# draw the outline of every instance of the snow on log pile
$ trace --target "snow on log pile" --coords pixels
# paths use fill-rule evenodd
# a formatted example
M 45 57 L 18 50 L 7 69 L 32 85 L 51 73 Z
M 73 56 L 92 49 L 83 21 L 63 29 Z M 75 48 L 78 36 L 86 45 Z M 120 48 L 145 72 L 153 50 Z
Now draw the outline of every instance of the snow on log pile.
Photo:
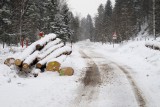
M 51 47 L 55 45 L 60 43 L 61 41 L 62 43 L 61 39 L 57 38 L 55 40 L 48 43 L 41 51 L 43 53 L 44 52 Z
M 15 65 L 20 66 L 21 66 L 22 62 L 30 55 L 36 50 L 40 50 L 43 46 L 41 45 L 46 45 L 49 41 L 53 40 L 57 37 L 56 36 L 55 34 L 51 34 L 47 35 L 43 38 L 33 43 L 27 48 L 22 52 L 21 57 L 20 55 L 17 59 L 16 57 L 15 64 Z
M 29 47 L 24 50 L 18 58 L 16 58 L 15 63 L 15 65 L 20 66 L 25 59 L 34 52 L 36 48 L 37 42 L 34 42 L 34 43 L 29 46 Z
M 56 58 L 54 58 L 48 61 L 46 65 L 46 70 L 49 71 L 59 71 L 61 63 L 65 62 L 63 61 L 68 57 L 65 55 L 61 55 L 60 57 Z
M 39 51 L 35 51 L 32 55 L 28 56 L 23 63 L 23 68 L 27 69 L 31 64 L 32 62 L 33 64 L 36 59 L 39 53 Z
M 145 45 L 146 47 L 156 50 L 160 50 L 160 42 L 146 42 Z
M 59 43 L 61 44 L 54 45 L 44 52 L 40 54 L 39 54 L 37 58 L 39 59 L 37 60 L 41 60 L 54 51 L 59 48 L 64 46 L 64 43 Z
M 46 57 L 37 63 L 36 66 L 37 68 L 41 68 L 45 66 L 43 65 L 46 65 L 47 62 L 51 59 L 56 58 L 62 55 L 63 54 L 67 55 L 71 54 L 71 48 L 67 46 L 66 46 L 59 48 L 55 50 L 55 51 L 51 53 Z
M 41 50 L 44 46 L 45 45 L 49 42 L 53 40 L 55 40 L 56 36 L 55 34 L 49 34 L 47 35 L 43 38 L 39 40 L 37 45 L 36 46 L 36 50 Z
M 49 35 L 45 35 L 44 38 L 42 38 L 39 40 L 33 43 L 27 48 L 16 58 L 12 62 L 14 61 L 15 66 L 16 66 L 21 69 L 19 70 L 24 70 L 26 73 L 26 70 L 31 70 L 28 72 L 32 71 L 31 68 L 35 69 L 35 67 L 39 69 L 45 69 L 45 67 L 47 71 L 59 71 L 61 63 L 66 59 L 67 55 L 70 55 L 72 51 L 70 46 L 65 46 L 61 39 L 57 38 L 55 34 L 47 34 Z M 5 64 L 8 65 L 10 65 L 7 63 L 8 59 L 7 57 Z

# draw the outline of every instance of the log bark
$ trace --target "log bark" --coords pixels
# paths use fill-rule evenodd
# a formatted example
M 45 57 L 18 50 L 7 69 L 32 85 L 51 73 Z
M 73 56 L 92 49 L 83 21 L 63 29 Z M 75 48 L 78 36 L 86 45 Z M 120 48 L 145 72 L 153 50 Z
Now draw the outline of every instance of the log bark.
M 55 40 L 56 39 L 56 35 L 54 34 L 49 34 L 47 35 L 43 38 L 39 40 L 37 45 L 36 46 L 36 50 L 41 50 L 44 46 L 45 45 L 49 42 Z
M 42 46 L 39 44 L 36 45 L 36 50 L 40 50 L 39 51 L 44 47 L 44 45 Z
M 35 42 L 33 43 L 20 54 L 19 57 L 17 57 L 15 61 L 15 65 L 20 66 L 25 59 L 35 51 L 36 47 L 36 44 L 39 42 Z
M 35 52 L 25 59 L 23 63 L 23 68 L 25 69 L 29 68 L 30 65 L 35 62 L 37 57 L 39 53 L 39 51 L 35 51 Z
M 21 65 L 23 61 L 20 59 L 16 59 L 15 62 L 16 67 L 17 66 L 21 66 Z
M 14 65 L 15 59 L 13 58 L 7 58 L 4 62 L 5 65 L 9 66 Z
M 25 69 L 29 68 L 29 64 L 25 63 L 23 63 L 23 68 Z
M 41 69 L 43 66 L 41 63 L 37 63 L 36 66 L 36 67 Z
M 46 70 L 49 71 L 59 71 L 61 63 L 63 63 L 67 57 L 66 55 L 62 55 L 58 57 L 53 59 L 49 60 L 46 65 Z
M 45 52 L 39 55 L 38 55 L 37 59 L 40 61 L 41 60 L 53 52 L 57 49 L 63 47 L 64 45 L 64 43 L 59 43 L 61 44 L 58 44 L 50 48 Z
M 67 68 L 63 68 L 59 70 L 60 77 L 61 76 L 67 76 L 65 75 L 70 76 L 71 76 L 75 73 L 74 72 L 73 68 L 69 67 L 65 67 Z
M 61 63 L 60 65 L 60 63 L 56 61 L 51 61 L 53 62 L 49 62 L 46 67 L 46 70 L 49 71 L 59 71 Z
M 23 61 L 36 50 L 36 46 L 39 48 L 37 49 L 39 50 L 44 47 L 40 47 L 42 46 L 48 42 L 56 38 L 56 35 L 54 34 L 50 34 L 48 35 L 47 35 L 43 38 L 33 43 L 27 48 L 22 52 L 20 56 L 16 58 L 15 63 L 15 65 L 20 66 L 21 66 Z M 41 45 L 39 46 L 36 45 Z
M 62 55 L 62 54 L 71 53 L 71 48 L 67 46 L 63 46 L 65 47 L 59 48 L 52 53 L 50 54 L 42 60 L 37 63 L 36 66 L 38 68 L 40 68 L 44 66 L 45 64 L 46 66 L 46 63 L 50 60 L 54 58 L 56 58 Z
M 42 53 L 46 51 L 53 46 L 61 43 L 62 42 L 61 39 L 57 38 L 53 41 L 51 41 L 41 50 L 41 54 Z

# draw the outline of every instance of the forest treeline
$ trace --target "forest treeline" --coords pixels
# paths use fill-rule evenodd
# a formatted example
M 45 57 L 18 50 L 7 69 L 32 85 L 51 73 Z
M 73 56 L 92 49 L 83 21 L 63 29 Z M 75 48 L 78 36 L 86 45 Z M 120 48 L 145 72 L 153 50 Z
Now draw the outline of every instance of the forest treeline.
M 153 0 L 115 0 L 115 6 L 112 6 L 111 1 L 109 0 L 106 1 L 106 4 L 100 4 L 97 10 L 97 15 L 93 18 L 88 13 L 87 17 L 81 18 L 78 16 L 74 16 L 68 6 L 66 0 L 0 0 L 0 42 L 8 44 L 17 44 L 23 38 L 29 38 L 31 42 L 35 41 L 39 32 L 42 31 L 46 34 L 51 33 L 55 33 L 59 35 L 64 41 L 69 40 L 75 42 L 80 40 L 89 39 L 95 42 L 111 42 L 113 33 L 116 32 L 118 38 L 117 41 L 118 42 L 125 40 L 128 40 L 137 36 L 138 32 L 142 30 L 143 27 L 146 32 L 147 30 L 150 35 L 153 35 L 153 28 L 155 28 L 155 36 L 158 37 L 160 33 L 160 0 L 155 0 L 155 3 L 153 3 Z M 154 23 L 155 21 L 155 27 L 153 27 Z M 153 17 L 155 14 L 155 18 Z
M 110 0 L 108 0 L 105 5 L 100 4 L 97 10 L 98 12 L 96 16 L 92 20 L 90 15 L 89 15 L 81 20 L 80 29 L 82 34 L 80 36 L 81 39 L 85 39 L 89 38 L 91 41 L 102 42 L 111 42 L 112 40 L 112 35 L 116 32 L 118 39 L 117 37 L 117 42 L 121 42 L 120 41 L 132 39 L 137 36 L 137 35 L 142 29 L 147 32 L 148 32 L 149 35 L 157 37 L 160 36 L 160 2 L 159 0 L 155 0 L 155 3 L 153 3 L 153 0 L 115 0 L 115 6 L 113 7 Z M 153 23 L 155 20 L 155 35 L 153 35 L 153 28 Z M 155 18 L 152 17 L 155 15 Z M 154 8 L 155 12 L 153 10 Z

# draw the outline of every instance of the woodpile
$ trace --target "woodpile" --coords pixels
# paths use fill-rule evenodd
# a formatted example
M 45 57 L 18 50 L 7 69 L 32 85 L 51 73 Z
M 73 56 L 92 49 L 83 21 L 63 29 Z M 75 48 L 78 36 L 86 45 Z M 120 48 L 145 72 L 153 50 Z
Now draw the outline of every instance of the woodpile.
M 70 70 L 72 69 L 61 69 L 61 65 L 68 55 L 70 55 L 72 51 L 71 48 L 71 47 L 64 45 L 64 44 L 61 39 L 57 38 L 55 34 L 48 34 L 50 35 L 45 35 L 44 37 L 37 41 L 33 43 L 24 50 L 18 57 L 14 59 L 15 58 L 9 58 L 5 60 L 4 64 L 8 65 L 9 66 L 14 64 L 16 66 L 22 70 L 26 71 L 32 68 L 42 69 L 46 69 L 46 71 L 58 71 L 56 72 L 63 71 L 64 73 L 64 75 L 73 75 L 73 71 Z M 33 74 L 37 76 L 35 73 Z
M 13 58 L 7 58 L 4 62 L 5 65 L 9 66 L 14 65 L 15 59 Z
M 147 47 L 155 50 L 159 50 L 160 52 L 160 42 L 146 42 L 145 45 Z
M 54 58 L 48 61 L 46 65 L 46 70 L 49 71 L 58 71 L 59 72 L 61 66 L 61 62 L 62 64 L 67 57 L 66 55 L 61 55 L 60 57 L 56 58 Z
M 49 62 L 46 67 L 46 70 L 49 71 L 59 71 L 60 67 L 61 64 L 59 62 L 55 61 L 51 62 Z
M 30 55 L 24 60 L 22 68 L 23 67 L 25 69 L 30 68 L 28 67 L 32 64 L 34 64 L 34 62 L 35 62 L 37 57 L 39 53 L 39 51 L 35 51 L 34 53 Z
M 73 68 L 69 67 L 64 67 L 66 68 L 61 68 L 59 71 L 60 76 L 71 76 L 75 73 L 74 72 Z
M 71 55 L 71 48 L 67 46 L 62 47 L 57 49 L 53 52 L 52 52 L 46 57 L 39 61 L 36 65 L 36 67 L 41 69 L 41 68 L 45 67 L 46 63 L 50 60 L 56 58 L 57 58 L 62 55 L 64 54 L 67 55 L 65 54 L 69 55 L 69 52 Z

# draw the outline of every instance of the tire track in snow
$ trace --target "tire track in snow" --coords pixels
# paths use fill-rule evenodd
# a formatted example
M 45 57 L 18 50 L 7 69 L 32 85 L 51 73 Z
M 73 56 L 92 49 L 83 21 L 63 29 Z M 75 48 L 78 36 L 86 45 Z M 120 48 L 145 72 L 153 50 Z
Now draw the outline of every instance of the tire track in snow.
M 80 51 L 80 52 L 82 56 L 83 59 L 84 57 L 87 61 L 88 66 L 86 70 L 85 76 L 83 77 L 82 82 L 84 86 L 91 86 L 96 87 L 94 86 L 100 85 L 101 81 L 100 73 L 98 67 L 92 59 L 91 57 L 87 56 L 84 52 Z
M 137 105 L 139 107 L 147 107 L 145 98 L 142 93 L 140 89 L 138 87 L 136 83 L 128 71 L 121 66 L 113 62 L 109 61 L 106 62 L 106 59 L 100 54 L 91 52 L 91 54 L 88 54 L 86 55 L 84 52 L 80 51 L 82 58 L 86 59 L 86 60 L 88 63 L 88 67 L 86 68 L 86 72 L 84 77 L 82 77 L 82 83 L 78 89 L 79 89 L 78 94 L 75 100 L 74 101 L 74 106 L 71 107 L 99 107 L 97 103 L 98 103 L 96 99 L 98 99 L 100 90 L 101 88 L 99 87 L 106 87 L 105 83 L 106 84 L 109 84 L 113 89 L 113 90 L 110 95 L 117 95 L 112 92 L 118 92 L 118 89 L 114 89 L 117 87 L 120 85 L 113 87 L 118 82 L 116 79 L 116 78 L 122 80 L 118 77 L 115 77 L 119 75 L 119 73 L 117 72 L 121 72 L 125 77 L 128 82 L 129 85 L 126 85 L 131 88 L 130 92 L 131 90 L 133 93 L 133 98 L 130 99 L 135 99 L 135 104 L 133 105 Z M 127 106 L 129 106 L 133 107 L 132 103 L 127 103 L 123 105 L 126 106 L 128 104 L 132 104 Z M 117 99 L 118 100 L 120 96 L 118 94 Z M 93 102 L 96 101 L 95 105 L 93 105 Z M 107 93 L 110 89 L 106 89 Z M 118 106 L 115 104 L 113 104 L 113 106 Z M 91 57 L 87 56 L 87 55 L 91 55 Z M 124 86 L 122 85 L 119 87 L 123 87 Z M 126 90 L 128 93 L 129 91 L 130 90 Z M 114 99 L 113 97 L 113 101 L 114 103 Z M 120 82 L 123 82 L 123 78 L 122 81 Z M 123 88 L 127 87 L 124 85 L 125 87 Z M 124 90 L 123 94 L 125 91 L 125 90 Z M 122 103 L 121 103 L 122 105 L 124 104 Z M 117 70 L 119 71 L 115 71 L 116 70 Z M 108 88 L 110 88 L 109 86 Z M 130 94 L 129 96 L 131 96 Z M 108 95 L 107 97 L 109 97 Z M 117 68 L 119 69 L 116 69 Z M 123 100 L 123 97 L 122 98 Z
M 114 64 L 120 68 L 122 70 L 120 71 L 124 71 L 123 72 L 126 76 L 130 84 L 131 85 L 135 95 L 137 102 L 139 105 L 139 107 L 147 107 L 146 104 L 146 102 L 144 96 L 143 97 L 142 93 L 136 84 L 134 80 L 128 71 L 122 67 L 114 63 Z
M 99 87 L 101 83 L 101 79 L 100 74 L 98 67 L 95 63 L 91 58 L 81 51 L 80 52 L 82 56 L 82 58 L 83 58 L 87 61 L 88 67 L 86 68 L 86 72 L 84 76 L 81 81 L 82 83 L 80 87 L 79 88 L 78 96 L 76 98 L 73 107 L 89 107 L 90 102 L 92 102 L 96 99 L 97 99 L 99 91 Z
M 126 77 L 130 85 L 133 90 L 133 92 L 139 107 L 147 107 L 146 100 L 146 98 L 144 97 L 142 92 L 137 85 L 135 81 L 129 72 L 130 71 L 128 71 L 123 67 L 119 65 L 114 62 L 111 62 L 111 64 L 113 64 L 119 68 L 123 73 Z M 112 65 L 105 64 L 103 67 L 104 67 L 101 71 L 105 71 L 103 69 L 107 69 L 112 68 Z M 104 56 L 100 54 L 94 52 L 94 55 L 101 56 Z M 98 64 L 97 66 L 101 68 L 102 64 Z M 112 81 L 110 80 L 113 78 L 109 78 L 109 81 L 107 81 L 108 83 Z M 101 78 L 106 80 L 109 77 L 111 77 L 111 76 L 109 76 L 106 78 Z M 105 73 L 107 72 L 102 72 Z M 100 57 L 102 58 L 104 57 Z M 111 71 L 110 69 L 109 71 Z M 109 67 L 106 67 L 107 66 Z
M 130 71 L 128 71 L 121 66 L 120 66 L 117 64 L 113 62 L 110 62 L 119 68 L 124 74 L 129 82 L 130 86 L 131 86 L 135 97 L 139 107 L 147 107 L 146 100 L 146 98 L 144 97 L 142 92 L 137 85 L 135 81 L 129 72 Z M 94 57 L 96 55 L 97 56 L 101 56 L 101 59 L 103 55 L 99 54 L 95 52 L 94 53 Z M 97 65 L 99 67 L 102 65 Z M 104 79 L 106 79 L 105 77 Z

